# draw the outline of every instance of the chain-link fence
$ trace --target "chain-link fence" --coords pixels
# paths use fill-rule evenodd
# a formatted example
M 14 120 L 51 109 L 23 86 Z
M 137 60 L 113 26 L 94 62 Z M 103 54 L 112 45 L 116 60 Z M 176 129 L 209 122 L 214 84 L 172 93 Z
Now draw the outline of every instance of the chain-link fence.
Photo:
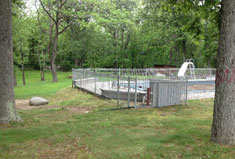
M 111 99 L 116 100 L 118 107 L 137 107 L 154 106 L 159 107 L 171 105 L 183 104 L 187 102 L 187 100 L 193 99 L 212 98 L 214 97 L 215 69 L 201 69 L 187 70 L 185 78 L 178 78 L 177 75 L 179 69 L 102 69 L 73 69 L 73 86 L 96 95 L 99 96 Z M 194 75 L 192 78 L 192 70 Z
M 99 68 L 93 69 L 95 68 L 90 68 L 86 70 L 88 70 L 102 73 L 107 74 L 111 74 L 117 76 L 126 76 L 142 78 L 146 78 L 151 79 L 151 78 L 158 79 L 172 79 L 176 78 L 179 71 L 179 68 L 164 68 L 160 69 L 158 68 L 138 69 L 125 69 L 121 68 L 117 69 L 111 68 Z M 212 68 L 188 68 L 185 74 L 185 78 L 190 79 L 210 79 L 214 78 L 216 73 L 216 69 Z M 193 77 L 192 75 L 193 73 Z

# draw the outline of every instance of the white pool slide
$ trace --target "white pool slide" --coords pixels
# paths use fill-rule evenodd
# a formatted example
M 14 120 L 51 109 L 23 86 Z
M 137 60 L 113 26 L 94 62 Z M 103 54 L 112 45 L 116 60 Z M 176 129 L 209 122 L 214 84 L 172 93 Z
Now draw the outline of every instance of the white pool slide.
M 184 62 L 178 72 L 178 77 L 185 77 L 185 74 L 188 68 L 192 69 L 190 70 L 191 72 L 191 76 L 192 75 L 194 75 L 194 71 L 193 73 L 192 70 L 193 72 L 195 67 L 193 63 L 194 62 L 189 61 L 185 61 L 187 62 Z

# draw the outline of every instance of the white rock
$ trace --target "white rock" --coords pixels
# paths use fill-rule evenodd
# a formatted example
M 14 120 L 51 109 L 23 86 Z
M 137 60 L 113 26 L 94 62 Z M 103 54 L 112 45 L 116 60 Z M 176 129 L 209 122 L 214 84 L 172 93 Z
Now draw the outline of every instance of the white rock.
M 32 97 L 29 102 L 29 105 L 32 106 L 38 106 L 48 104 L 48 100 L 45 99 L 40 97 Z

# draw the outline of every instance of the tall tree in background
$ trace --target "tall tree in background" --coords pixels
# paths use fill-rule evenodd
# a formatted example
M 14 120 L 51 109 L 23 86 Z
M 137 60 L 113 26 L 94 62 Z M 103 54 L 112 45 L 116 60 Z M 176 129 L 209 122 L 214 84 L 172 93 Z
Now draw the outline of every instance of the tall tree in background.
M 220 35 L 218 55 L 218 59 L 216 79 L 216 89 L 214 109 L 213 121 L 211 133 L 211 138 L 215 143 L 226 144 L 230 144 L 234 145 L 235 143 L 235 84 L 235 27 L 235 14 L 234 10 L 235 6 L 235 0 L 223 0 L 222 3 L 221 14 L 220 31 Z
M 11 8 L 11 0 L 1 0 L 0 3 L 0 123 L 7 123 L 11 121 L 17 121 L 21 120 L 17 113 L 15 107 L 14 92 L 13 88 L 14 84 L 13 78 L 13 64 L 12 43 L 12 37 Z
M 49 36 L 52 38 L 50 38 L 49 47 L 51 43 L 52 45 L 52 50 L 51 52 L 51 48 L 49 53 L 50 55 L 50 60 L 51 70 L 53 78 L 53 82 L 57 82 L 57 78 L 56 67 L 55 63 L 57 54 L 57 46 L 59 38 L 59 35 L 63 33 L 68 27 L 69 29 L 70 24 L 73 20 L 73 17 L 71 20 L 71 16 L 69 16 L 70 11 L 71 7 L 70 8 L 68 4 L 66 7 L 67 1 L 68 0 L 50 0 L 46 3 L 48 3 L 48 5 L 45 5 L 42 0 L 39 0 L 40 3 L 43 9 L 47 14 L 49 16 L 50 22 L 52 22 L 50 34 Z M 72 5 L 71 1 L 70 4 L 71 5 Z M 63 9 L 67 8 L 66 9 L 66 10 Z

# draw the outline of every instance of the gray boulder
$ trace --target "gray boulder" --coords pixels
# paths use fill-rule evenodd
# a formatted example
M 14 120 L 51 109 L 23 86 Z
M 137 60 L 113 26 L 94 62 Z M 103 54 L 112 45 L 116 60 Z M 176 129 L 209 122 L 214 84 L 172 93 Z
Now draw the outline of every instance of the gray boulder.
M 38 106 L 48 104 L 48 100 L 45 99 L 40 97 L 32 97 L 29 101 L 29 105 L 32 106 Z

